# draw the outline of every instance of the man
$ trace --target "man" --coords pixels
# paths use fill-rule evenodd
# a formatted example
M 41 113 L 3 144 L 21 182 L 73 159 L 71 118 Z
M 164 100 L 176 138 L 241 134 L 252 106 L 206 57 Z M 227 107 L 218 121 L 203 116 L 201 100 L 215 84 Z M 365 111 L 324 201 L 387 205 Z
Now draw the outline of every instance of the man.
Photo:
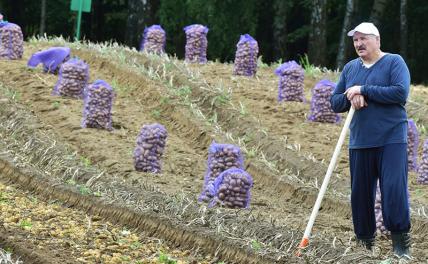
M 350 125 L 350 135 L 349 150 L 351 181 L 351 203 L 354 228 L 358 243 L 363 244 L 366 248 L 371 249 L 373 245 L 376 232 L 376 222 L 374 208 L 377 178 L 379 178 L 382 201 L 382 213 L 385 226 L 391 233 L 394 253 L 400 256 L 409 255 L 410 241 L 409 231 L 410 227 L 410 219 L 407 180 L 408 173 L 407 162 L 407 117 L 405 105 L 409 93 L 410 79 L 409 71 L 404 61 L 400 55 L 381 52 L 380 46 L 380 35 L 378 29 L 371 23 L 364 22 L 348 32 L 348 36 L 352 36 L 355 49 L 359 57 L 347 63 L 344 68 L 330 101 L 333 110 L 338 113 L 349 111 L 351 106 L 356 110 Z

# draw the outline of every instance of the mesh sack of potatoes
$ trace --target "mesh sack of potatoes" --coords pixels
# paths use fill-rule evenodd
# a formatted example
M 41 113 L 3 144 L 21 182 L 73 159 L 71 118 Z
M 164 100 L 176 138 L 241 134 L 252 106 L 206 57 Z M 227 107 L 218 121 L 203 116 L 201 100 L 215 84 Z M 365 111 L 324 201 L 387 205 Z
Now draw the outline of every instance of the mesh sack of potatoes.
M 230 208 L 248 208 L 250 203 L 251 194 L 250 191 L 253 185 L 253 180 L 251 176 L 244 170 L 236 168 L 232 168 L 224 171 L 216 178 L 213 184 L 212 193 L 214 197 L 209 206 L 211 207 L 218 204 Z
M 285 101 L 291 101 L 304 102 L 304 69 L 298 64 L 294 60 L 292 61 L 286 62 L 282 64 L 275 70 L 275 75 L 279 76 L 278 95 L 278 102 Z
M 156 124 L 145 125 L 142 127 L 138 136 L 137 139 L 136 147 L 134 151 L 134 166 L 136 171 L 156 173 L 161 173 L 161 158 L 164 152 L 166 142 L 167 134 L 165 127 L 159 124 L 155 123 Z
M 231 144 L 221 144 L 214 142 L 209 146 L 207 168 L 204 178 L 204 183 L 202 191 L 199 197 L 199 201 L 209 202 L 213 197 L 214 191 L 213 192 L 214 183 L 215 179 L 224 171 L 231 168 L 238 168 L 243 169 L 244 159 L 243 161 L 243 156 L 239 147 Z
M 308 116 L 308 120 L 310 121 L 326 123 L 336 123 L 340 121 L 340 116 L 331 109 L 330 99 L 335 87 L 337 85 L 329 80 L 320 80 L 315 86 L 312 90 L 312 94 L 310 111 L 310 115 Z
M 207 62 L 207 38 L 208 28 L 205 26 L 199 24 L 195 24 L 184 27 L 185 35 L 186 33 L 185 56 L 185 61 L 192 63 L 200 63 L 202 64 Z
M 257 69 L 257 58 L 259 50 L 257 41 L 248 34 L 244 34 L 246 35 L 241 35 L 239 42 L 238 41 L 235 57 L 233 73 L 234 75 L 255 76 Z
M 159 25 L 152 25 L 152 26 L 145 28 L 140 46 L 140 51 L 144 51 L 150 53 L 152 53 L 161 54 L 165 52 L 165 50 L 166 34 L 163 28 Z
M 422 160 L 421 160 L 418 172 L 417 182 L 420 184 L 428 184 L 428 139 L 425 139 L 423 147 Z
M 379 187 L 379 183 L 378 181 L 377 186 L 375 201 L 375 211 L 376 227 L 377 231 L 381 234 L 385 235 L 389 235 L 390 233 L 385 227 L 382 213 L 381 194 L 381 192 Z
M 408 162 L 408 169 L 411 171 L 417 171 L 418 169 L 417 161 L 418 155 L 419 135 L 415 122 L 411 119 L 408 119 L 408 131 L 407 138 L 408 144 L 407 142 Z
M 84 90 L 88 84 L 89 76 L 89 66 L 84 61 L 79 59 L 74 58 L 62 64 L 60 68 L 58 80 L 52 92 L 52 95 L 59 95 L 82 99 L 83 97 Z
M 60 68 L 61 64 L 69 60 L 70 58 L 70 48 L 66 47 L 53 47 L 46 50 L 40 51 L 33 54 L 32 55 L 27 64 L 27 66 L 33 68 L 42 63 L 44 72 L 56 74 Z
M 5 22 L 4 21 L 0 23 L 0 59 L 8 59 L 10 60 L 21 59 L 24 51 L 23 46 L 24 42 L 23 40 L 23 36 L 21 28 L 17 25 L 13 23 Z
M 112 130 L 112 108 L 113 100 L 115 96 L 114 92 L 111 86 L 106 82 L 102 80 L 97 80 L 91 84 L 87 86 L 84 92 L 83 114 L 82 127 L 85 128 L 96 128 L 103 129 Z

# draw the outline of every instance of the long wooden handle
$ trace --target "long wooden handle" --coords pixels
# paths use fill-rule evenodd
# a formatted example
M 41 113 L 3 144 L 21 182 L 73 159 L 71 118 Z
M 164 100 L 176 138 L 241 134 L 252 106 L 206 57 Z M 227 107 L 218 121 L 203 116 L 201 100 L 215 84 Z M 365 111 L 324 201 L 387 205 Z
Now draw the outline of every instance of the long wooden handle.
M 344 141 L 352 119 L 355 111 L 354 107 L 351 107 L 346 119 L 339 138 L 337 143 L 325 176 L 314 206 L 302 239 L 300 243 L 298 249 L 302 249 L 306 248 L 309 244 L 309 237 L 315 220 L 319 211 L 320 206 L 324 195 L 326 191 L 330 178 L 334 169 L 342 146 Z M 300 251 L 298 251 L 297 255 L 300 255 Z

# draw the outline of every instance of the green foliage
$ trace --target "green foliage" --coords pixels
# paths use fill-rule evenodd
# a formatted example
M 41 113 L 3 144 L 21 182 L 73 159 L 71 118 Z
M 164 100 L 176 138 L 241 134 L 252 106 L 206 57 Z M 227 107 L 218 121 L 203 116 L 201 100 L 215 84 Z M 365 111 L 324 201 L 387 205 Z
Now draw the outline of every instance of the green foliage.
M 87 167 L 91 166 L 91 160 L 89 158 L 82 156 L 81 155 L 80 159 L 84 166 Z
M 54 109 L 58 109 L 60 105 L 60 102 L 58 101 L 54 101 L 52 104 L 52 105 Z
M 256 251 L 258 251 L 262 249 L 262 244 L 256 240 L 252 240 L 251 243 L 251 248 L 255 250 Z
M 67 184 L 72 185 L 76 185 L 77 184 L 75 180 L 71 179 L 70 179 L 66 181 Z
M 91 189 L 85 186 L 79 186 L 78 189 L 79 189 L 79 193 L 83 195 L 87 195 L 91 194 Z
M 299 64 L 304 68 L 306 76 L 315 77 L 322 73 L 322 72 L 319 67 L 317 67 L 310 63 L 307 54 L 303 55 L 305 56 L 300 57 Z
M 161 112 L 157 109 L 155 109 L 151 111 L 151 113 L 152 117 L 157 118 L 159 118 L 161 116 Z
M 176 264 L 177 262 L 177 261 L 170 258 L 169 256 L 162 252 L 160 252 L 159 255 L 158 260 L 160 263 L 167 264 Z
M 33 225 L 31 222 L 32 221 L 26 220 L 21 220 L 19 224 L 20 227 L 27 230 L 31 229 Z
M 3 192 L 0 192 L 0 204 L 3 203 L 7 203 L 8 201 L 8 200 L 5 196 Z

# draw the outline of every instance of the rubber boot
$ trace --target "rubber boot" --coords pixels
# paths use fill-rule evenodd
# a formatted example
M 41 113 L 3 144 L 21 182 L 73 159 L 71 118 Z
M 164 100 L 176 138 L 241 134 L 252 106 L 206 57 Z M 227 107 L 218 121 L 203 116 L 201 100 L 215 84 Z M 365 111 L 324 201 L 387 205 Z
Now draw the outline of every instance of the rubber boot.
M 357 244 L 362 246 L 369 250 L 373 250 L 372 249 L 374 245 L 375 240 L 374 238 L 362 239 L 358 239 L 357 237 Z
M 406 256 L 410 257 L 410 249 L 411 239 L 409 234 L 407 233 L 401 233 L 399 234 L 391 234 L 393 249 L 394 253 L 399 256 L 402 257 L 402 256 Z

